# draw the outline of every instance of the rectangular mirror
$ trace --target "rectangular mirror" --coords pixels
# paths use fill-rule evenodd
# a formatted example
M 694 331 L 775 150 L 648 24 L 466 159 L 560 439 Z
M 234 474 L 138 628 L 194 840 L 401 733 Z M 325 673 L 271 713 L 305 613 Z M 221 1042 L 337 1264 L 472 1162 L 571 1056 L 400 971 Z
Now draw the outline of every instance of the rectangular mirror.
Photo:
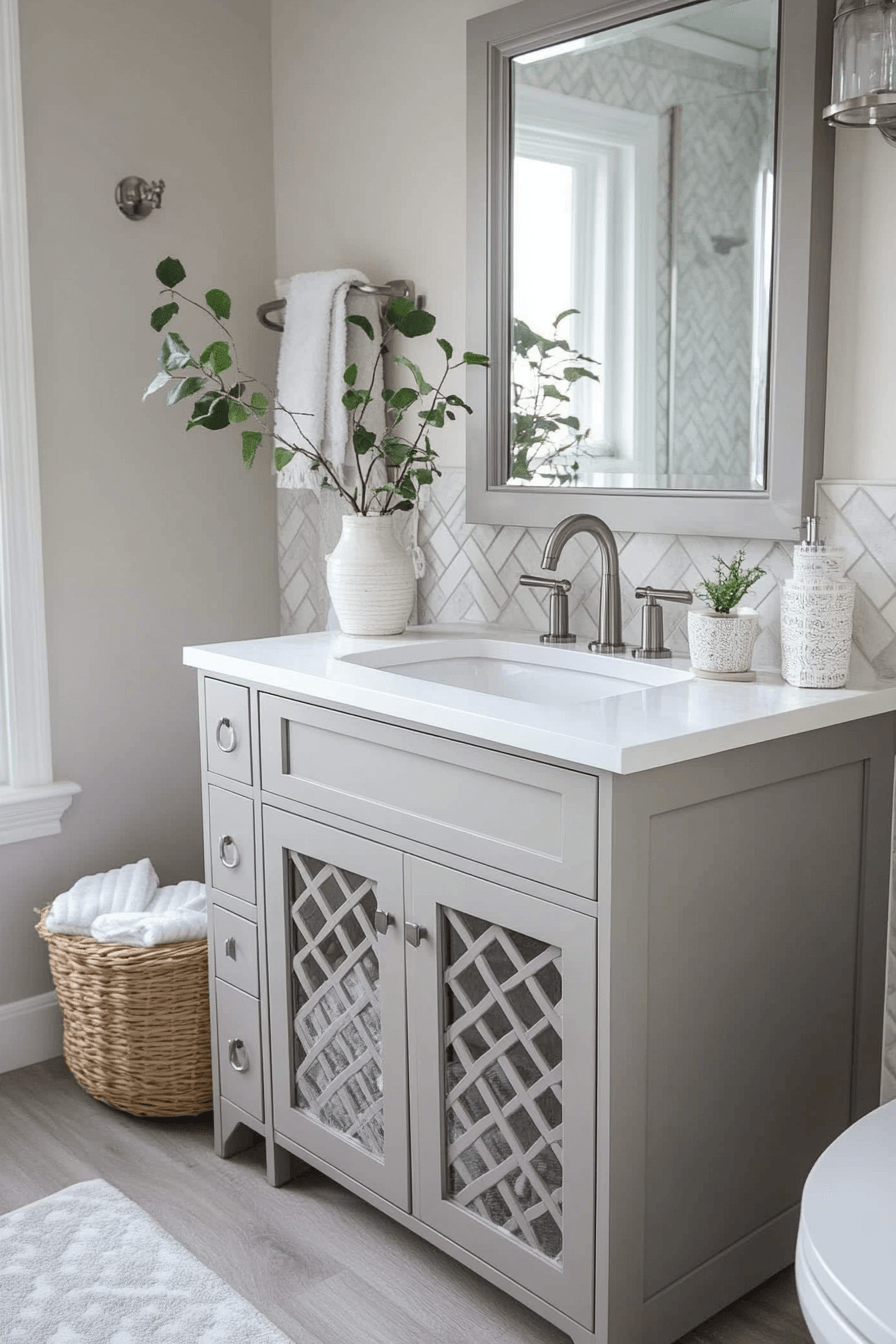
M 600 514 L 615 529 L 792 538 L 821 475 L 833 140 L 819 118 L 827 84 L 832 10 L 825 0 L 712 0 L 687 6 L 655 0 L 598 1 L 587 15 L 565 0 L 527 0 L 469 23 L 469 345 L 491 356 L 486 386 L 471 380 L 479 404 L 468 428 L 468 519 L 549 526 L 573 506 Z

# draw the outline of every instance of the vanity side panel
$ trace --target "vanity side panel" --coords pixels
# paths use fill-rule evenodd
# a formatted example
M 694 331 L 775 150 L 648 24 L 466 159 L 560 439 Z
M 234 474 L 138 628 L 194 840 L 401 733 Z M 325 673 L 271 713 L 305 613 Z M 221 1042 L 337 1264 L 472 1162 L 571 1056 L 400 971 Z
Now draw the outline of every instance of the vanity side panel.
M 645 1297 L 650 1297 L 799 1202 L 803 1182 L 816 1157 L 851 1121 L 853 1026 L 863 819 L 864 765 L 855 763 L 685 807 L 653 817 L 650 826 L 651 889 L 649 903 L 646 1182 L 649 1193 L 645 1234 Z
M 599 1173 L 605 1181 L 598 1214 L 598 1337 L 667 1344 L 793 1260 L 801 1183 L 823 1146 L 878 1100 L 884 995 L 895 718 L 889 714 L 602 782 L 599 1050 Z

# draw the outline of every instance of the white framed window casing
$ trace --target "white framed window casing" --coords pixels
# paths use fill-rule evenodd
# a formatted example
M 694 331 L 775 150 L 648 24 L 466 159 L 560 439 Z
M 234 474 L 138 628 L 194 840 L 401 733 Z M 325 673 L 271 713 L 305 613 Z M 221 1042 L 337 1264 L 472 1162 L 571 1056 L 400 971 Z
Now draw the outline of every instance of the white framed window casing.
M 659 117 L 517 83 L 514 92 L 514 154 L 571 168 L 574 179 L 570 245 L 572 251 L 569 305 L 582 311 L 573 321 L 573 343 L 590 355 L 599 351 L 603 408 L 597 418 L 601 429 L 592 442 L 603 473 L 650 469 L 654 461 L 656 428 L 656 329 L 657 180 L 660 126 Z M 583 423 L 594 423 L 585 399 L 592 385 L 583 379 L 574 386 L 574 409 Z
M 59 833 L 63 814 L 81 787 L 71 782 L 53 782 L 43 582 L 37 431 L 34 379 L 17 0 L 0 0 L 0 845 Z

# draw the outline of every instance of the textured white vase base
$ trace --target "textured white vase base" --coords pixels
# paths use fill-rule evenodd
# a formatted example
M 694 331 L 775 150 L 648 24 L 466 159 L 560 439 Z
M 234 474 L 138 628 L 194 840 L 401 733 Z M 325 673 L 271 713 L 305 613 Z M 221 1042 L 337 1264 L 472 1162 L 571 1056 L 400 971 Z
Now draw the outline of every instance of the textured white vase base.
M 733 682 L 751 682 L 756 680 L 756 670 L 750 670 L 735 672 L 727 672 L 711 671 L 691 666 L 691 670 L 696 678 Z
M 6 1344 L 290 1344 L 286 1336 L 165 1231 L 137 1205 L 103 1180 L 82 1182 L 0 1218 L 0 1338 Z

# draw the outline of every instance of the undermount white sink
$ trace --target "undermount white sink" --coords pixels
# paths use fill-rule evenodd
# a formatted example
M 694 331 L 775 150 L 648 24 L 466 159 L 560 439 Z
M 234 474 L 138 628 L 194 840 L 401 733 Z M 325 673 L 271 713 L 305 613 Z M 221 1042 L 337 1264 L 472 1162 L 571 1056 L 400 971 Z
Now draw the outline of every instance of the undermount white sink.
M 339 661 L 400 676 L 518 701 L 562 707 L 585 704 L 691 678 L 691 673 L 625 657 L 590 654 L 585 647 L 549 646 L 488 639 L 430 639 L 417 644 L 401 644 L 342 655 Z

